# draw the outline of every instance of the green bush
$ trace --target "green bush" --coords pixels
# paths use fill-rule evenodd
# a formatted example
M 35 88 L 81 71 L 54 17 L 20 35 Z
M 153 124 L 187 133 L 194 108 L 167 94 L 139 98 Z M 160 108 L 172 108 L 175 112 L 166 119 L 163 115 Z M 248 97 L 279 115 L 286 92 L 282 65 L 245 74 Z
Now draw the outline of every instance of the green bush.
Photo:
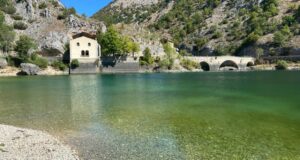
M 9 56 L 5 59 L 7 59 L 7 62 L 9 66 L 17 67 L 21 66 L 19 65 L 25 61 L 21 58 L 19 57 L 17 57 Z
M 41 57 L 40 57 L 36 54 L 32 54 L 30 58 L 30 59 L 27 60 L 28 63 L 31 63 L 36 65 L 43 69 L 47 68 L 48 66 L 48 61 L 45 59 Z
M 47 6 L 46 2 L 41 2 L 43 3 L 39 4 L 39 9 L 43 9 L 47 8 Z
M 186 69 L 191 70 L 199 68 L 199 64 L 195 62 L 188 59 L 181 59 L 180 64 L 180 65 Z
M 4 6 L 2 9 L 2 11 L 6 13 L 11 15 L 16 13 L 16 8 L 12 5 L 6 5 L 8 6 Z
M 14 22 L 13 25 L 14 29 L 22 30 L 26 30 L 28 27 L 25 23 L 21 22 Z
M 67 67 L 62 61 L 54 61 L 51 65 L 52 67 L 58 70 L 64 71 Z
M 288 63 L 287 62 L 283 60 L 279 60 L 277 63 L 276 68 L 276 70 L 287 70 L 288 68 Z
M 152 65 L 154 63 L 154 59 L 151 54 L 151 50 L 147 47 L 144 51 L 143 53 L 143 57 L 140 57 L 140 65 L 143 65 L 141 66 L 146 65 Z
M 12 15 L 10 16 L 15 20 L 23 20 L 23 17 L 17 14 Z
M 279 46 L 283 46 L 290 38 L 292 35 L 292 34 L 288 26 L 284 26 L 281 30 L 276 32 L 274 35 L 273 41 L 275 45 Z
M 58 7 L 59 5 L 59 4 L 56 0 L 52 0 L 51 2 L 54 7 Z
M 23 35 L 22 35 L 16 43 L 15 51 L 17 52 L 19 57 L 23 59 L 27 59 L 28 57 L 28 52 L 31 48 L 32 49 L 36 48 L 36 44 L 35 44 L 34 40 L 27 36 Z
M 220 31 L 215 31 L 213 34 L 212 38 L 215 39 L 221 38 L 223 35 Z
M 76 15 L 76 11 L 75 8 L 71 8 L 67 9 L 63 9 L 62 13 L 59 14 L 57 18 L 57 19 L 61 20 L 65 19 L 69 16 L 73 14 L 74 15 Z
M 174 64 L 174 59 L 169 59 L 165 58 L 161 60 L 160 59 L 159 66 L 160 68 L 167 69 L 171 70 L 173 68 Z
M 80 65 L 78 60 L 76 59 L 75 59 L 71 61 L 71 65 L 70 63 L 72 69 L 78 68 Z
M 289 16 L 284 16 L 282 19 L 283 22 L 281 23 L 284 25 L 291 26 L 297 22 L 294 16 L 288 15 Z

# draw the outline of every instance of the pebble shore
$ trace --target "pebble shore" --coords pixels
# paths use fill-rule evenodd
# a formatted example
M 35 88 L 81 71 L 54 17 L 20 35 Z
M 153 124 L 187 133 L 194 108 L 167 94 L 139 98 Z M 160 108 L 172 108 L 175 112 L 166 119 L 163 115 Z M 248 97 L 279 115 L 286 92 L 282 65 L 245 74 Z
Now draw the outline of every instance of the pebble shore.
M 0 125 L 0 154 L 1 160 L 56 160 L 79 160 L 78 156 L 77 156 L 75 151 L 71 150 L 68 146 L 62 144 L 59 140 L 48 134 L 41 131 L 37 131 L 29 129 L 24 129 L 6 125 Z

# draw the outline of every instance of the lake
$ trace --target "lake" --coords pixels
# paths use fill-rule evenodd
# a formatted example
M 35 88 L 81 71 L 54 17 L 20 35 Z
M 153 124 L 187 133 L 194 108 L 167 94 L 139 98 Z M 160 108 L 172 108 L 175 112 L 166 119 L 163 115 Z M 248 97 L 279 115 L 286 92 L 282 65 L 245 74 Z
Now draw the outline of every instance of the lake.
M 166 159 L 220 159 L 224 160 L 245 159 L 282 159 L 292 160 L 300 159 L 300 72 L 237 72 L 193 73 L 127 74 L 85 75 L 42 77 L 18 77 L 0 78 L 0 123 L 46 131 L 55 136 L 59 137 L 65 143 L 77 150 L 82 159 L 145 159 L 149 160 Z

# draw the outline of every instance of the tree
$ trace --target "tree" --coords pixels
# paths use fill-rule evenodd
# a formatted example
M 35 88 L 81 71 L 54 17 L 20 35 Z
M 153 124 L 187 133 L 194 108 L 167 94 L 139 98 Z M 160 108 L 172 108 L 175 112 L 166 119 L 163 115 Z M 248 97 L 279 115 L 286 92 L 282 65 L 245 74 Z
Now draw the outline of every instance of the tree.
M 130 37 L 124 36 L 121 35 L 113 26 L 109 27 L 106 33 L 98 33 L 97 38 L 98 43 L 100 43 L 101 44 L 102 52 L 104 56 L 113 55 L 121 56 L 122 55 L 126 55 L 129 53 L 134 53 L 139 51 L 139 45 L 133 41 Z
M 132 51 L 133 55 L 133 57 L 135 53 L 140 51 L 140 47 L 138 43 L 133 43 L 132 47 Z
M 36 48 L 36 44 L 35 44 L 34 40 L 27 36 L 23 35 L 22 35 L 16 43 L 15 51 L 18 53 L 19 57 L 23 59 L 27 59 L 28 57 L 28 52 L 31 48 L 32 49 Z
M 80 65 L 79 61 L 77 59 L 73 59 L 71 62 L 70 67 L 73 69 L 78 68 Z
M 7 52 L 12 48 L 12 44 L 15 38 L 15 31 L 14 33 L 13 28 L 4 24 L 5 20 L 4 15 L 0 10 L 0 47 L 3 52 Z
M 124 49 L 121 36 L 120 35 L 112 26 L 110 27 L 109 27 L 106 33 L 100 33 L 97 35 L 97 39 L 98 41 L 101 45 L 102 52 L 104 56 L 120 54 L 123 54 L 123 49 Z
M 287 70 L 288 68 L 288 63 L 287 62 L 283 60 L 279 60 L 277 63 L 276 68 L 278 70 Z
M 126 53 L 132 53 L 133 55 L 134 58 L 134 54 L 139 51 L 140 51 L 140 47 L 138 43 L 136 43 L 128 37 L 124 37 L 123 40 L 124 45 L 123 48 L 124 46 L 123 51 Z
M 178 56 L 174 47 L 172 47 L 171 43 L 167 43 L 163 45 L 164 49 L 165 55 L 163 58 L 160 62 L 159 66 L 162 68 L 172 69 L 174 65 L 175 60 Z
M 152 65 L 154 62 L 154 58 L 152 57 L 150 48 L 147 47 L 143 52 L 143 57 L 141 57 L 140 62 L 143 66 L 143 64 Z
M 275 45 L 279 46 L 283 46 L 290 38 L 292 34 L 288 26 L 284 26 L 281 30 L 276 32 L 274 35 L 273 41 Z

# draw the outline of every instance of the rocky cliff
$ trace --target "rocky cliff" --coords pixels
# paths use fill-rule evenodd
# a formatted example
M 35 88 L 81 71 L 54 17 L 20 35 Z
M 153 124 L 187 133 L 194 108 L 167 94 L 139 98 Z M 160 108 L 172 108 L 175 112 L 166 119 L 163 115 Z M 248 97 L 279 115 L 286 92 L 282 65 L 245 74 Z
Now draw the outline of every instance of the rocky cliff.
M 91 20 L 83 17 L 76 14 L 73 9 L 66 9 L 62 3 L 58 0 L 11 0 L 10 2 L 16 9 L 15 13 L 6 12 L 5 19 L 7 24 L 13 26 L 16 33 L 16 39 L 18 39 L 18 36 L 25 34 L 32 38 L 37 42 L 38 46 L 38 50 L 40 50 L 43 55 L 52 56 L 60 55 L 65 52 L 65 47 L 72 35 L 79 32 L 83 31 L 96 33 L 98 29 L 99 30 L 106 30 L 105 26 L 102 22 L 96 21 Z
M 189 0 L 150 0 L 142 1 L 120 0 L 115 0 L 111 4 L 94 15 L 93 18 L 104 21 L 108 24 L 115 24 L 119 23 L 132 24 L 148 29 L 153 33 L 159 34 L 161 40 L 168 40 L 174 42 L 176 46 L 180 49 L 182 53 L 191 53 L 195 55 L 223 55 L 227 54 L 234 55 L 249 55 L 253 56 L 264 55 L 292 55 L 299 54 L 300 46 L 300 26 L 300 1 L 290 0 Z

